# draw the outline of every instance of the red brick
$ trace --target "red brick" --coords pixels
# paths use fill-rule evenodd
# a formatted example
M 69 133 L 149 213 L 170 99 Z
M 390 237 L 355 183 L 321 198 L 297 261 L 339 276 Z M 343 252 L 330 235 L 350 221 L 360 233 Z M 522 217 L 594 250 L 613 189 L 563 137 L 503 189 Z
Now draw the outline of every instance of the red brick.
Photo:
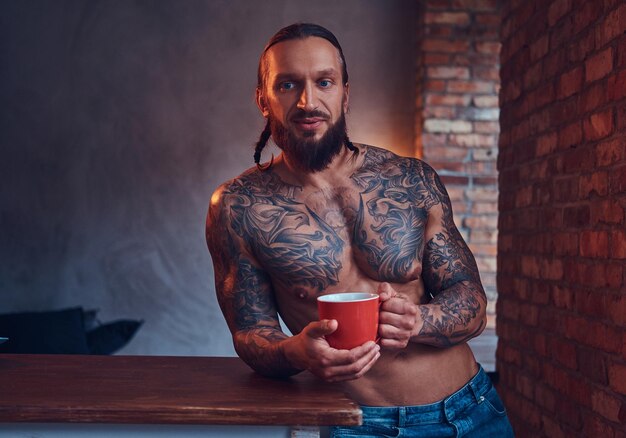
M 617 65 L 617 68 L 621 68 L 626 66 L 626 35 L 621 37 L 617 50 L 617 57 L 616 61 Z
M 556 25 L 551 28 L 550 37 L 550 44 L 551 50 L 555 50 L 571 40 L 575 34 L 574 22 L 569 16 L 567 18 L 561 21 Z
M 602 14 L 602 10 L 598 6 L 596 1 L 578 0 L 578 4 L 574 8 L 575 10 L 573 16 L 574 33 L 577 33 L 587 28 L 593 36 L 594 41 L 595 39 L 592 23 L 596 21 L 598 17 Z M 582 5 L 579 3 L 584 2 Z
M 553 188 L 552 199 L 557 202 L 562 202 L 573 201 L 578 199 L 579 181 L 578 176 L 570 176 L 568 177 L 559 178 L 553 180 Z
M 577 369 L 577 364 L 576 347 L 574 343 L 569 341 L 554 337 L 550 340 L 550 344 L 549 348 L 552 353 L 553 357 L 560 363 L 571 369 Z
M 447 83 L 446 91 L 453 93 L 473 93 L 488 94 L 494 92 L 494 83 L 487 81 L 475 81 L 454 80 Z
M 602 112 L 593 114 L 583 121 L 583 128 L 585 139 L 589 141 L 598 140 L 607 136 L 613 132 L 614 125 L 613 124 L 613 112 L 611 108 Z
M 603 417 L 614 422 L 619 422 L 619 414 L 621 406 L 621 400 L 604 390 L 594 390 L 591 397 L 592 403 L 592 409 Z
M 453 0 L 452 4 L 452 8 L 464 9 L 468 9 L 472 11 L 496 11 L 498 7 L 498 0 Z
M 554 418 L 550 416 L 542 415 L 542 431 L 545 435 L 551 438 L 564 438 L 568 436 L 564 433 L 560 425 Z
M 450 144 L 452 145 L 470 148 L 490 148 L 496 146 L 496 140 L 493 135 L 475 134 L 451 134 L 449 140 Z
M 426 7 L 428 10 L 449 9 L 451 8 L 450 0 L 429 0 L 426 2 Z
M 626 4 L 624 4 L 608 14 L 604 20 L 596 26 L 596 44 L 598 48 L 603 46 L 618 36 L 626 30 Z
M 616 437 L 615 432 L 609 423 L 605 420 L 600 417 L 596 414 L 590 413 L 585 413 L 584 420 L 583 433 L 584 434 L 580 436 L 591 437 L 614 438 L 624 438 L 622 437 Z
M 622 103 L 618 104 L 617 111 L 617 125 L 616 129 L 621 132 L 626 132 L 626 102 L 620 102 Z
M 593 170 L 593 149 L 586 147 L 580 146 L 574 148 L 563 156 L 562 170 L 569 173 L 574 172 L 590 171 Z
M 424 37 L 440 38 L 449 39 L 454 35 L 456 30 L 454 27 L 437 25 L 431 26 L 425 25 L 423 31 Z
M 500 51 L 501 46 L 499 42 L 484 41 L 482 42 L 476 42 L 475 46 L 478 53 L 483 54 L 498 55 Z
M 467 106 L 470 102 L 470 96 L 466 95 L 443 94 L 428 94 L 426 97 L 426 105 L 432 105 L 455 106 Z
M 472 97 L 472 101 L 475 106 L 479 108 L 498 108 L 498 97 L 494 95 L 479 95 Z
M 626 97 L 626 69 L 617 74 L 609 77 L 607 81 L 607 91 L 608 99 L 615 101 L 616 100 L 620 100 Z
M 609 47 L 604 50 L 592 56 L 585 63 L 585 81 L 590 82 L 595 81 L 605 76 L 613 70 L 613 48 Z
M 601 294 L 596 291 L 591 291 L 587 289 L 580 289 L 575 292 L 575 309 L 579 315 L 603 318 L 607 315 L 605 294 Z
M 543 70 L 544 76 L 546 80 L 554 77 L 557 73 L 561 71 L 564 65 L 566 65 L 566 54 L 565 50 L 560 50 L 556 51 L 552 51 L 549 56 L 544 57 L 542 62 L 543 66 Z
M 606 87 L 603 83 L 597 83 L 592 86 L 585 89 L 581 96 L 581 109 L 585 112 L 589 112 L 593 111 L 599 107 L 603 106 L 608 100 L 608 95 Z
M 479 80 L 493 81 L 499 83 L 500 81 L 500 70 L 494 64 L 489 65 L 472 65 L 472 77 Z
M 608 372 L 609 376 L 609 383 L 610 387 L 619 393 L 626 394 L 626 364 L 614 362 L 609 366 Z
M 446 24 L 462 26 L 466 25 L 470 23 L 470 17 L 468 13 L 464 12 L 427 12 L 425 15 L 424 20 L 426 24 Z
M 430 146 L 425 140 L 424 145 L 424 158 L 428 161 L 435 159 L 449 159 L 460 160 L 465 159 L 468 155 L 468 150 L 465 148 L 459 148 L 447 146 Z M 425 135 L 426 136 L 431 137 L 435 136 L 433 134 Z
M 500 131 L 500 126 L 498 122 L 482 121 L 475 121 L 474 124 L 474 130 L 476 133 L 491 134 L 498 134 Z
M 596 158 L 596 166 L 602 167 L 605 166 L 610 166 L 620 161 L 626 160 L 626 148 L 624 144 L 624 140 L 620 138 L 615 139 L 596 144 L 594 153 Z
M 608 173 L 605 171 L 600 171 L 592 174 L 582 175 L 580 176 L 579 195 L 580 199 L 587 199 L 590 195 L 601 196 L 606 196 L 608 193 Z
M 422 49 L 426 52 L 437 52 L 450 53 L 467 52 L 469 49 L 469 42 L 464 40 L 456 40 L 452 41 L 436 39 L 425 39 L 422 44 Z
M 600 224 L 621 224 L 624 220 L 624 209 L 616 201 L 611 199 L 604 200 L 598 199 L 600 200 L 593 200 L 591 204 L 591 225 L 594 226 Z
M 560 76 L 558 84 L 558 98 L 561 99 L 568 97 L 580 91 L 583 81 L 583 71 L 581 67 L 577 67 L 565 73 Z
M 550 26 L 554 26 L 557 21 L 571 10 L 572 4 L 571 0 L 556 0 L 551 3 L 548 9 L 548 22 Z
M 474 216 L 472 217 L 468 217 L 463 220 L 463 226 L 471 229 L 482 230 L 487 229 L 485 230 L 496 229 L 497 227 L 497 216 Z
M 580 256 L 585 257 L 606 258 L 608 255 L 608 235 L 606 231 L 583 231 L 580 236 Z
M 549 37 L 546 33 L 540 37 L 534 42 L 530 46 L 530 60 L 532 64 L 537 61 L 547 54 L 549 49 Z
M 450 62 L 450 55 L 446 54 L 432 53 L 422 53 L 424 65 L 428 66 L 435 65 L 448 65 Z
M 618 194 L 626 192 L 626 165 L 622 166 L 618 167 L 617 166 L 612 169 L 610 179 L 610 192 L 614 194 Z
M 596 45 L 595 33 L 593 29 L 585 32 L 584 36 L 576 40 L 569 45 L 567 52 L 567 60 L 573 64 L 577 64 L 585 59 L 589 53 L 590 53 L 595 49 Z
M 489 13 L 476 13 L 474 16 L 477 24 L 482 25 L 497 27 L 499 27 L 501 21 L 501 17 L 499 14 Z
M 622 229 L 618 229 L 611 232 L 611 237 L 610 254 L 612 259 L 626 259 L 626 230 Z
M 442 80 L 426 80 L 424 83 L 424 91 L 442 92 L 446 90 L 446 81 Z
M 608 375 L 605 355 L 600 352 L 593 350 L 588 347 L 578 346 L 577 349 L 577 362 L 579 370 L 583 376 L 592 381 L 604 386 L 608 385 Z
M 446 106 L 436 106 L 426 106 L 423 110 L 423 117 L 427 119 L 431 118 L 440 119 L 450 119 L 459 118 L 456 116 L 457 110 L 456 112 L 456 107 Z
M 498 233 L 497 230 L 470 230 L 470 241 L 477 243 L 489 243 L 496 244 L 497 242 Z M 489 203 L 478 203 L 486 206 L 493 206 L 493 204 Z M 475 204 L 473 207 L 477 206 Z
M 619 353 L 621 349 L 621 332 L 604 324 L 588 319 L 580 317 L 569 317 L 566 322 L 566 336 L 575 341 L 596 349 L 610 353 Z M 611 377 L 609 372 L 609 379 L 611 382 Z
M 427 67 L 427 77 L 435 79 L 447 79 L 451 78 L 460 79 L 467 79 L 470 77 L 470 73 L 469 68 L 465 67 L 435 66 L 437 67 Z
M 523 82 L 525 90 L 530 90 L 536 87 L 543 79 L 542 74 L 542 67 L 541 63 L 536 63 L 528 68 L 526 72 L 523 75 Z
M 463 172 L 464 168 L 464 164 L 456 161 L 447 162 L 445 161 L 432 161 L 432 160 L 428 162 L 433 168 L 439 172 L 442 171 Z
M 578 242 L 579 240 L 578 233 L 573 233 L 562 232 L 558 233 L 552 234 L 552 243 L 551 252 L 557 255 L 578 255 Z
M 558 148 L 561 149 L 569 148 L 577 145 L 582 142 L 582 136 L 583 136 L 581 123 L 577 121 L 571 124 L 570 124 L 559 130 L 558 137 Z
M 565 208 L 563 215 L 564 219 L 564 225 L 568 227 L 577 228 L 581 228 L 587 226 L 589 223 L 590 217 L 590 213 L 589 206 L 585 205 L 574 207 L 569 207 Z

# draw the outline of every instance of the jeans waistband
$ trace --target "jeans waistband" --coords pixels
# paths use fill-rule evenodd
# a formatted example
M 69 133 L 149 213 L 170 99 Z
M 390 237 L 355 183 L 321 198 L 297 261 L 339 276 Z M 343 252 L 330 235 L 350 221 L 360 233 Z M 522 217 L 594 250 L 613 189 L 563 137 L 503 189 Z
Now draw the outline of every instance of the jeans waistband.
M 484 401 L 484 396 L 492 387 L 492 382 L 479 363 L 478 373 L 456 392 L 442 400 L 431 404 L 410 406 L 390 407 L 361 406 L 364 421 L 376 423 L 391 427 L 402 427 L 419 424 L 438 423 L 445 421 L 452 421 L 469 406 Z

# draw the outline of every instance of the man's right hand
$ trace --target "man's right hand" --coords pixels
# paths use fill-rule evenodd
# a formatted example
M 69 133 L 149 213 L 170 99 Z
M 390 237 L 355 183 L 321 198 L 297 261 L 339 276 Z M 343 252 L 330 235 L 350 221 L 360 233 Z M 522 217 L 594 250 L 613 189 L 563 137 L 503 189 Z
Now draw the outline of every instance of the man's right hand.
M 374 364 L 380 356 L 380 346 L 371 341 L 350 350 L 340 350 L 330 347 L 324 336 L 332 333 L 338 328 L 337 320 L 322 320 L 309 323 L 299 334 L 291 337 L 284 347 L 285 354 L 290 362 L 298 368 L 308 370 L 315 375 L 329 382 L 336 382 L 356 379 L 362 377 Z

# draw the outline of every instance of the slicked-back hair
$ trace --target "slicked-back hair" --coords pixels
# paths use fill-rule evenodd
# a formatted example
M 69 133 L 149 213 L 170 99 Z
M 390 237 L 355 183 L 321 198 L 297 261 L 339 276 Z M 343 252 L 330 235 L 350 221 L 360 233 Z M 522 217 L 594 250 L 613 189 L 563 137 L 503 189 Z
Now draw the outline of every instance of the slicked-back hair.
M 262 52 L 259 62 L 257 76 L 257 90 L 263 90 L 268 73 L 268 68 L 266 58 L 266 53 L 271 47 L 280 42 L 311 37 L 317 37 L 322 38 L 328 41 L 337 49 L 342 70 L 342 82 L 345 87 L 348 83 L 348 77 L 347 64 L 341 47 L 338 40 L 332 32 L 322 26 L 312 23 L 304 23 L 298 22 L 280 29 L 269 41 Z M 254 160 L 260 170 L 267 170 L 273 164 L 273 157 L 269 164 L 264 166 L 260 165 L 261 153 L 271 135 L 270 121 L 268 120 L 255 146 Z M 344 141 L 346 147 L 355 154 L 358 154 L 358 149 L 351 142 L 346 134 Z
M 344 86 L 348 83 L 348 76 L 346 60 L 339 42 L 333 33 L 327 29 L 319 25 L 311 23 L 295 23 L 279 30 L 269 41 L 262 52 L 259 62 L 258 70 L 257 87 L 262 89 L 267 76 L 267 64 L 265 59 L 267 51 L 273 46 L 281 42 L 297 39 L 304 39 L 310 37 L 320 37 L 330 42 L 338 51 L 341 63 L 342 71 L 342 82 Z

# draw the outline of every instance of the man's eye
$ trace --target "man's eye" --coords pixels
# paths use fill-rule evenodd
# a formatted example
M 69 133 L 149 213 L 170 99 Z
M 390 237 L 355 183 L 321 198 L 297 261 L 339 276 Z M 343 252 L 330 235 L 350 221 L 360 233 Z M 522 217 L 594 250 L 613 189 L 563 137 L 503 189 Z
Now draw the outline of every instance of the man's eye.
M 319 85 L 324 88 L 329 87 L 332 85 L 332 82 L 328 80 L 321 80 L 320 82 L 319 80 Z
M 284 82 L 280 84 L 280 89 L 283 90 L 290 90 L 294 88 L 295 87 L 294 83 L 290 82 Z

